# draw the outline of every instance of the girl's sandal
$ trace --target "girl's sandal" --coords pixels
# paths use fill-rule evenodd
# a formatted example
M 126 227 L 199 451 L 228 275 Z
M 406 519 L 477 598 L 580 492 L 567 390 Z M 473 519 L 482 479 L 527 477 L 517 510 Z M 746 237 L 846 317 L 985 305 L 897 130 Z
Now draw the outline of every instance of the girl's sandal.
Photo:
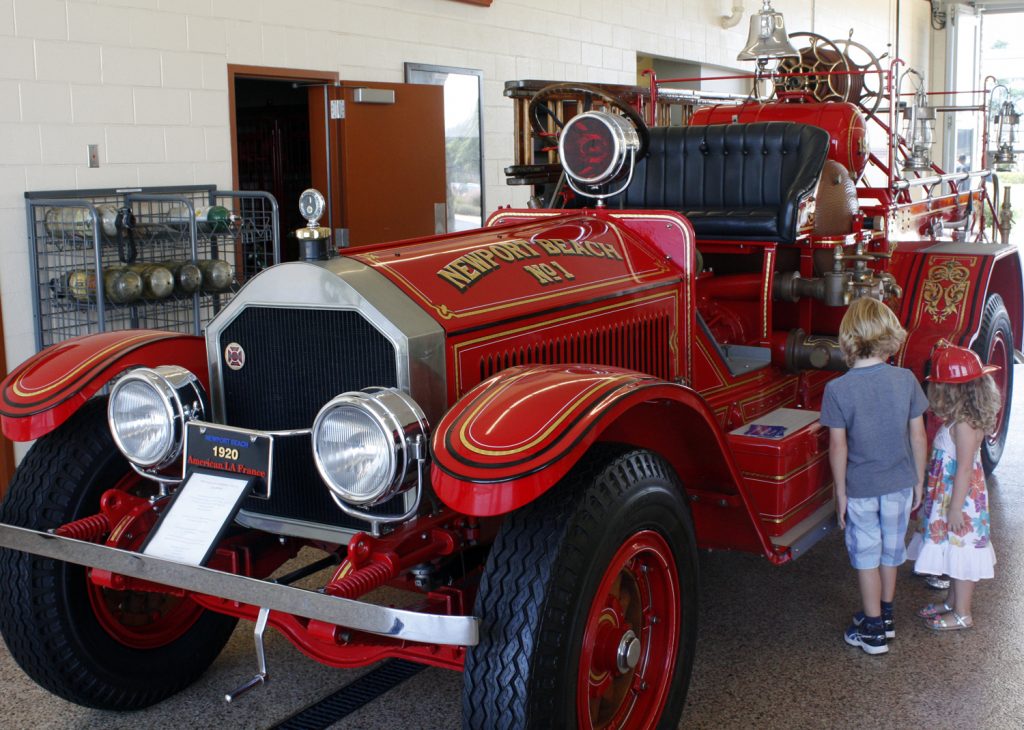
M 952 610 L 946 613 L 933 616 L 926 622 L 927 627 L 933 630 L 938 631 L 965 630 L 972 628 L 973 622 L 970 616 L 962 616 Z
M 942 603 L 929 603 L 917 611 L 917 615 L 922 618 L 929 619 L 942 614 L 951 612 L 953 607 L 944 602 Z

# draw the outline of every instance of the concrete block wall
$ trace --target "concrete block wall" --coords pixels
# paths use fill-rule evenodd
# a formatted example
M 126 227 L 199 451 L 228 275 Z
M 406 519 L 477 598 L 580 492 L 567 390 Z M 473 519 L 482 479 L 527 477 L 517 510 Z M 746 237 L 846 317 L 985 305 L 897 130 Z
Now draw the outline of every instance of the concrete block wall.
M 722 30 L 719 19 L 737 0 L 495 0 L 490 8 L 445 0 L 0 0 L 0 231 L 0 278 L 8 367 L 12 367 L 33 353 L 33 331 L 23 192 L 29 190 L 205 183 L 231 186 L 227 63 L 335 71 L 342 79 L 402 82 L 404 61 L 483 69 L 486 191 L 489 206 L 525 203 L 526 190 L 504 186 L 503 168 L 512 162 L 513 126 L 511 103 L 501 95 L 506 79 L 529 78 L 634 83 L 637 53 L 741 68 L 734 59 L 746 39 L 749 13 L 760 7 L 760 1 L 744 0 L 748 13 L 735 29 Z M 776 0 L 790 31 L 809 30 L 844 38 L 852 26 L 856 38 L 881 52 L 894 31 L 895 0 Z M 911 54 L 927 57 L 927 34 L 907 31 L 914 41 Z M 101 166 L 95 170 L 87 166 L 87 144 L 99 144 Z

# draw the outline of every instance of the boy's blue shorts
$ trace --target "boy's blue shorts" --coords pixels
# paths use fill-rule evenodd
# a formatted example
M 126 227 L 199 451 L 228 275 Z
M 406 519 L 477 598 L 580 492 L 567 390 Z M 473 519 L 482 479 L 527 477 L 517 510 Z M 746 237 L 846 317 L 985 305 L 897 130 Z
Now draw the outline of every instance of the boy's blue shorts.
M 913 498 L 912 487 L 876 497 L 850 498 L 847 505 L 845 539 L 851 562 L 855 569 L 872 569 L 884 565 L 894 567 L 901 565 L 906 559 L 906 535 Z

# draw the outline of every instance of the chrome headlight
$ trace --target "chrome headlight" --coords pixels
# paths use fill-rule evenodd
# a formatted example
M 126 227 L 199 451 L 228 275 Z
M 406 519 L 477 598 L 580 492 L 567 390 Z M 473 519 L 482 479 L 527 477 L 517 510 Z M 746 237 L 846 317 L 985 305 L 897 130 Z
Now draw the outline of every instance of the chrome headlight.
M 158 469 L 173 462 L 181 453 L 186 421 L 204 417 L 205 409 L 205 393 L 197 377 L 186 369 L 178 366 L 160 366 L 154 369 L 146 368 L 135 369 L 124 376 L 113 386 L 108 403 L 108 423 L 116 445 L 129 460 L 139 467 Z
M 311 430 L 315 463 L 334 500 L 361 506 L 371 506 L 381 503 L 411 485 L 415 473 L 417 440 L 426 443 L 427 427 L 423 412 L 415 402 L 401 391 L 391 388 L 373 388 L 339 395 L 326 404 L 317 415 Z

